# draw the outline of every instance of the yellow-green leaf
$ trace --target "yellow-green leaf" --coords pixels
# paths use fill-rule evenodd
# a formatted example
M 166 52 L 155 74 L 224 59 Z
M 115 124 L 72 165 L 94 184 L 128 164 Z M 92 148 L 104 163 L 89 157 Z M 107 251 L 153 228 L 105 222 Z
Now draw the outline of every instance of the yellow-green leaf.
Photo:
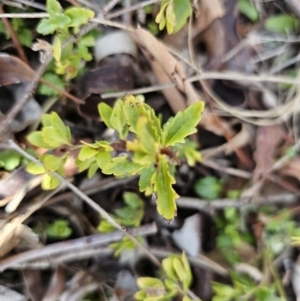
M 153 175 L 154 181 L 154 190 L 157 194 L 157 211 L 164 219 L 168 221 L 172 221 L 177 213 L 177 209 L 175 199 L 179 197 L 171 185 L 175 183 L 175 179 L 170 175 L 168 164 L 162 155 L 158 165 L 156 174 Z
M 105 174 L 113 174 L 116 176 L 124 176 L 133 175 L 139 172 L 143 167 L 142 165 L 130 161 L 124 156 L 120 157 L 116 157 L 112 159 L 112 161 L 103 168 L 102 171 Z
M 88 21 L 89 19 L 94 17 L 95 15 L 96 14 L 92 11 L 91 10 L 79 7 L 72 7 L 70 8 L 65 10 L 65 14 L 71 19 L 71 23 L 67 25 L 69 26 L 67 27 L 79 27 L 84 24 L 88 23 Z
M 147 188 L 153 184 L 151 180 L 156 170 L 155 169 L 153 164 L 152 164 L 147 168 L 143 168 L 140 173 L 139 186 L 141 192 L 144 192 Z
M 79 160 L 84 161 L 89 159 L 94 156 L 98 153 L 97 149 L 93 148 L 89 146 L 84 146 L 80 151 L 78 156 Z
M 33 145 L 35 145 L 35 146 L 47 149 L 53 149 L 54 147 L 45 142 L 41 131 L 35 131 L 37 132 L 33 132 L 27 136 L 28 141 Z
M 53 126 L 61 136 L 65 138 L 68 142 L 69 140 L 69 135 L 68 128 L 64 123 L 57 113 L 56 112 L 52 112 L 51 115 L 51 122 Z
M 51 148 L 56 148 L 58 147 L 69 143 L 66 137 L 60 135 L 60 133 L 53 127 L 47 126 L 42 129 L 42 136 L 45 142 L 51 146 Z
M 46 171 L 44 167 L 34 162 L 30 162 L 26 167 L 26 170 L 28 173 L 36 175 L 45 173 Z
M 53 47 L 53 53 L 54 59 L 58 62 L 60 61 L 61 57 L 61 42 L 58 36 L 56 35 L 54 40 Z
M 98 110 L 99 114 L 101 117 L 103 121 L 106 125 L 107 127 L 112 129 L 114 128 L 110 121 L 113 110 L 110 106 L 103 102 L 98 105 Z
M 163 144 L 167 147 L 176 143 L 184 143 L 184 138 L 196 132 L 196 127 L 199 122 L 201 118 L 201 114 L 204 108 L 204 102 L 200 101 L 194 104 L 193 104 L 186 109 L 182 112 L 177 113 L 177 115 L 170 121 L 165 124 L 163 131 Z
M 53 175 L 45 174 L 43 178 L 42 185 L 41 183 L 42 189 L 47 190 L 51 190 L 56 188 L 60 184 L 60 180 Z
M 96 155 L 96 160 L 99 168 L 102 169 L 108 164 L 110 163 L 112 159 L 110 153 L 106 151 L 99 151 Z
M 111 113 L 110 123 L 114 129 L 118 132 L 121 139 L 125 139 L 127 135 L 128 131 L 128 127 L 127 126 L 126 121 L 123 110 L 123 102 L 122 100 L 118 100 L 115 104 L 113 108 L 112 115 Z
M 92 178 L 95 174 L 98 168 L 98 164 L 96 162 L 94 163 L 89 167 L 88 174 L 88 178 Z
M 52 172 L 57 170 L 62 166 L 64 162 L 62 158 L 57 157 L 53 155 L 46 155 L 46 156 L 43 160 L 45 167 L 48 172 Z

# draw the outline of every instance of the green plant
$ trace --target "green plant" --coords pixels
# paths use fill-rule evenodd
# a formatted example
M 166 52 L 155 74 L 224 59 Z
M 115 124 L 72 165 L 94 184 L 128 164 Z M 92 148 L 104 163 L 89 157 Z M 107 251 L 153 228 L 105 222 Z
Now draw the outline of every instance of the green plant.
M 168 34 L 176 33 L 178 31 L 185 25 L 188 18 L 192 14 L 192 9 L 191 4 L 189 0 L 162 0 L 159 13 L 157 14 L 155 22 L 159 24 L 160 31 L 166 27 Z
M 130 192 L 125 192 L 123 196 L 126 206 L 115 210 L 115 214 L 110 215 L 121 225 L 128 227 L 140 227 L 142 219 L 144 215 L 144 203 L 137 194 Z M 110 247 L 116 251 L 114 255 L 118 256 L 122 250 L 134 249 L 136 246 L 134 242 L 127 237 L 125 237 L 119 242 L 110 244 Z M 108 233 L 116 230 L 116 228 L 111 225 L 106 219 L 102 219 L 100 224 L 97 229 L 101 232 Z M 142 237 L 137 237 L 138 241 L 142 242 Z
M 56 220 L 52 223 L 47 225 L 46 228 L 46 233 L 48 237 L 58 239 L 63 239 L 67 238 L 72 234 L 72 230 L 69 226 L 69 224 L 67 220 L 61 219 L 57 219 L 59 220 Z
M 195 183 L 194 188 L 195 191 L 198 196 L 204 198 L 204 199 L 213 200 L 219 197 L 220 194 L 223 188 L 223 182 L 222 180 L 212 176 L 207 176 L 200 179 Z
M 92 60 L 92 56 L 89 52 L 88 47 L 93 47 L 95 42 L 93 33 L 90 33 L 80 38 L 74 43 L 66 47 L 62 47 L 63 43 L 67 41 L 71 37 L 71 33 L 77 34 L 80 27 L 88 22 L 89 19 L 94 17 L 94 12 L 88 9 L 77 7 L 71 7 L 63 10 L 59 2 L 55 0 L 47 0 L 46 6 L 49 17 L 41 20 L 37 27 L 37 32 L 44 35 L 54 34 L 52 48 L 55 61 L 54 64 L 50 64 L 47 69 L 47 71 L 43 77 L 48 80 L 57 85 L 58 87 L 63 88 L 67 81 L 77 76 L 79 71 L 82 67 L 83 62 L 86 62 Z M 50 88 L 42 84 L 38 89 L 38 93 L 50 96 L 57 95 L 57 92 Z
M 213 284 L 213 290 L 215 294 L 211 301 L 237 301 L 246 300 L 267 301 L 283 301 L 283 299 L 276 296 L 276 289 L 274 285 L 258 284 L 248 276 L 244 274 L 240 274 L 232 272 L 231 277 L 233 284 L 232 286 L 215 282 Z
M 52 154 L 45 154 L 39 157 L 44 166 L 31 162 L 26 169 L 32 174 L 44 174 L 43 189 L 52 189 L 59 185 L 59 180 L 53 175 L 54 171 L 64 176 L 63 166 L 72 149 L 81 148 L 76 161 L 79 171 L 88 170 L 88 176 L 92 177 L 99 167 L 104 174 L 122 177 L 136 174 L 140 175 L 139 184 L 140 191 L 148 195 L 155 195 L 157 202 L 157 211 L 168 221 L 172 220 L 176 214 L 176 205 L 175 200 L 178 196 L 172 186 L 176 182 L 173 174 L 174 166 L 179 163 L 176 154 L 176 148 L 180 144 L 184 143 L 187 136 L 196 132 L 196 127 L 200 120 L 204 105 L 202 101 L 192 105 L 172 118 L 162 127 L 160 119 L 155 114 L 154 110 L 144 102 L 142 98 L 129 95 L 122 100 L 117 100 L 113 108 L 104 103 L 98 104 L 99 112 L 105 124 L 116 131 L 120 138 L 119 142 L 110 144 L 106 141 L 96 141 L 92 144 L 81 141 L 81 145 L 72 146 L 70 130 L 55 112 L 43 115 L 41 131 L 33 132 L 27 138 L 33 145 L 50 150 L 60 147 L 65 148 L 63 157 L 57 157 Z M 194 163 L 202 159 L 190 146 L 182 149 L 182 153 L 190 162 Z M 126 153 L 118 156 L 112 157 L 115 152 L 120 150 Z M 129 134 L 135 134 L 134 140 L 128 140 Z
M 140 289 L 142 289 L 135 294 L 135 299 L 139 300 L 152 301 L 166 301 L 170 300 L 174 297 L 179 294 L 184 295 L 183 300 L 188 301 L 190 300 L 186 293 L 191 284 L 192 280 L 192 275 L 188 260 L 184 252 L 181 256 L 172 254 L 170 255 L 162 261 L 164 280 L 161 280 L 157 278 L 148 277 L 144 277 L 138 278 L 137 282 Z M 180 287 L 180 286 L 183 287 L 183 292 Z
M 16 18 L 10 21 L 11 26 L 15 33 L 18 39 L 23 46 L 30 47 L 32 46 L 32 42 L 33 38 L 32 31 L 25 25 L 27 25 L 25 20 Z M 0 33 L 4 34 L 5 38 L 7 39 L 11 38 L 10 33 L 7 29 L 2 21 L 0 21 Z M 8 7 L 7 12 L 10 13 L 16 13 L 20 12 L 20 10 L 13 7 Z M 23 9 L 22 12 L 24 12 Z

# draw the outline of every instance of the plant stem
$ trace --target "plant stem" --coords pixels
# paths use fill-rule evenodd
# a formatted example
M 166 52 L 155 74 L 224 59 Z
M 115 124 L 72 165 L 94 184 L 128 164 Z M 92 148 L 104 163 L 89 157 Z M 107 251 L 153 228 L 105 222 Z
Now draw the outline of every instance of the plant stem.
M 153 262 L 155 264 L 160 267 L 161 265 L 160 261 L 144 246 L 130 233 L 128 232 L 126 228 L 122 226 L 112 217 L 101 207 L 90 198 L 74 185 L 66 179 L 54 171 L 53 174 L 55 176 L 71 190 L 91 207 L 96 211 L 103 217 L 112 225 L 123 232 L 146 253 Z M 13 149 L 23 156 L 31 161 L 36 163 L 41 166 L 44 166 L 42 162 L 27 153 L 21 148 L 12 140 L 9 140 L 8 142 L 12 149 Z

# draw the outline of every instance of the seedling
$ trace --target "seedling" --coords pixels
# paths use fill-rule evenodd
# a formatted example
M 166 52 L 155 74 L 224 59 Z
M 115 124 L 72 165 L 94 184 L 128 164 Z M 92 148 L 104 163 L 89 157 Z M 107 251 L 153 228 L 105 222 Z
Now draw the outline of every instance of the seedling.
M 143 101 L 142 97 L 136 97 L 129 95 L 122 100 L 117 100 L 113 108 L 104 103 L 100 103 L 98 107 L 100 115 L 107 127 L 115 130 L 120 138 L 118 142 L 110 144 L 106 141 L 96 141 L 90 144 L 82 141 L 80 146 L 72 146 L 70 130 L 55 112 L 43 115 L 42 122 L 43 126 L 41 130 L 30 134 L 28 138 L 33 145 L 51 150 L 64 146 L 65 152 L 62 157 L 57 157 L 52 154 L 43 154 L 39 159 L 44 163 L 44 167 L 32 162 L 28 165 L 27 170 L 35 174 L 46 174 L 42 185 L 44 189 L 53 189 L 59 185 L 59 181 L 53 174 L 54 170 L 64 176 L 63 166 L 71 151 L 75 148 L 81 148 L 76 161 L 79 171 L 88 170 L 88 176 L 92 177 L 100 167 L 103 174 L 112 175 L 119 177 L 129 176 L 137 174 L 140 176 L 139 183 L 139 189 L 147 195 L 152 195 L 156 199 L 158 213 L 169 222 L 173 219 L 177 211 L 175 200 L 178 196 L 172 186 L 176 182 L 172 171 L 179 162 L 177 154 L 178 145 L 185 143 L 185 138 L 197 131 L 196 127 L 200 120 L 204 105 L 202 101 L 192 105 L 172 118 L 162 127 L 160 119 L 155 114 L 154 110 Z M 200 161 L 201 157 L 195 150 L 191 150 L 191 143 L 187 148 L 181 147 L 181 156 L 187 158 L 190 165 Z M 135 134 L 134 140 L 129 140 L 129 134 Z M 122 150 L 121 156 L 115 153 Z

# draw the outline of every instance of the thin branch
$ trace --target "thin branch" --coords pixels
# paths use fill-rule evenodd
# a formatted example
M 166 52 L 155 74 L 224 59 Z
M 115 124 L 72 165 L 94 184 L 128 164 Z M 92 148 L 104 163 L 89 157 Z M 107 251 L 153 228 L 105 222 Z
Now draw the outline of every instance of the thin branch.
M 122 15 L 126 13 L 140 9 L 152 4 L 157 3 L 162 1 L 160 0 L 150 0 L 142 2 L 141 2 L 134 5 L 128 8 L 122 9 L 113 13 L 112 13 L 108 15 L 107 16 L 108 19 L 112 19 Z
M 156 223 L 152 223 L 154 224 L 141 226 L 140 228 L 133 228 L 125 234 L 123 230 L 121 231 L 115 231 L 111 233 L 100 234 L 96 234 L 66 241 L 50 244 L 41 248 L 34 249 L 17 254 L 0 261 L 0 270 L 1 272 L 7 269 L 16 264 L 27 262 L 33 260 L 40 259 L 46 257 L 51 257 L 61 253 L 76 252 L 76 251 L 108 244 L 121 240 L 124 236 L 130 234 L 130 236 L 139 236 L 155 234 L 157 231 Z
M 208 200 L 201 199 L 188 197 L 181 197 L 175 201 L 178 207 L 198 209 L 201 210 L 208 210 L 221 209 L 229 207 L 236 208 L 256 206 L 269 205 L 291 204 L 296 202 L 299 200 L 300 194 L 295 194 L 288 193 L 284 194 L 280 194 L 269 196 L 256 198 L 255 202 L 252 202 L 252 197 L 245 197 L 238 199 L 234 200 L 230 199 L 217 199 L 212 201 Z
M 91 207 L 110 223 L 112 225 L 116 228 L 120 230 L 125 234 L 144 251 L 155 264 L 159 266 L 161 265 L 160 261 L 152 254 L 150 253 L 148 249 L 139 242 L 131 233 L 127 231 L 125 227 L 122 226 L 111 216 L 101 207 L 90 198 L 74 185 L 57 173 L 53 171 L 53 174 L 64 184 Z M 39 165 L 44 166 L 39 160 L 27 153 L 16 144 L 13 140 L 9 140 L 9 144 L 12 148 L 23 156 L 31 161 L 36 163 Z
M 48 18 L 49 16 L 49 14 L 47 13 L 1 13 L 0 16 L 0 18 L 24 18 L 28 19 L 31 18 L 35 19 L 37 18 L 39 19 L 44 18 Z
M 277 83 L 296 84 L 298 83 L 297 79 L 285 76 L 278 76 L 258 75 L 260 76 L 253 75 L 249 75 L 241 73 L 235 72 L 203 72 L 199 75 L 195 76 L 185 79 L 190 82 L 195 82 L 201 79 L 217 79 L 230 80 L 234 81 L 237 80 L 251 82 L 268 82 Z M 144 88 L 134 89 L 123 92 L 104 93 L 100 95 L 104 99 L 108 98 L 121 97 L 126 93 L 131 94 L 142 94 L 154 92 L 169 88 L 176 86 L 177 85 L 171 82 L 164 85 L 158 85 Z
M 28 65 L 29 65 L 29 63 L 28 59 L 20 42 L 16 34 L 9 21 L 5 18 L 3 18 L 2 21 L 6 28 L 9 33 L 15 47 L 22 61 Z M 0 13 L 3 14 L 5 13 L 3 9 L 3 7 L 0 3 Z

